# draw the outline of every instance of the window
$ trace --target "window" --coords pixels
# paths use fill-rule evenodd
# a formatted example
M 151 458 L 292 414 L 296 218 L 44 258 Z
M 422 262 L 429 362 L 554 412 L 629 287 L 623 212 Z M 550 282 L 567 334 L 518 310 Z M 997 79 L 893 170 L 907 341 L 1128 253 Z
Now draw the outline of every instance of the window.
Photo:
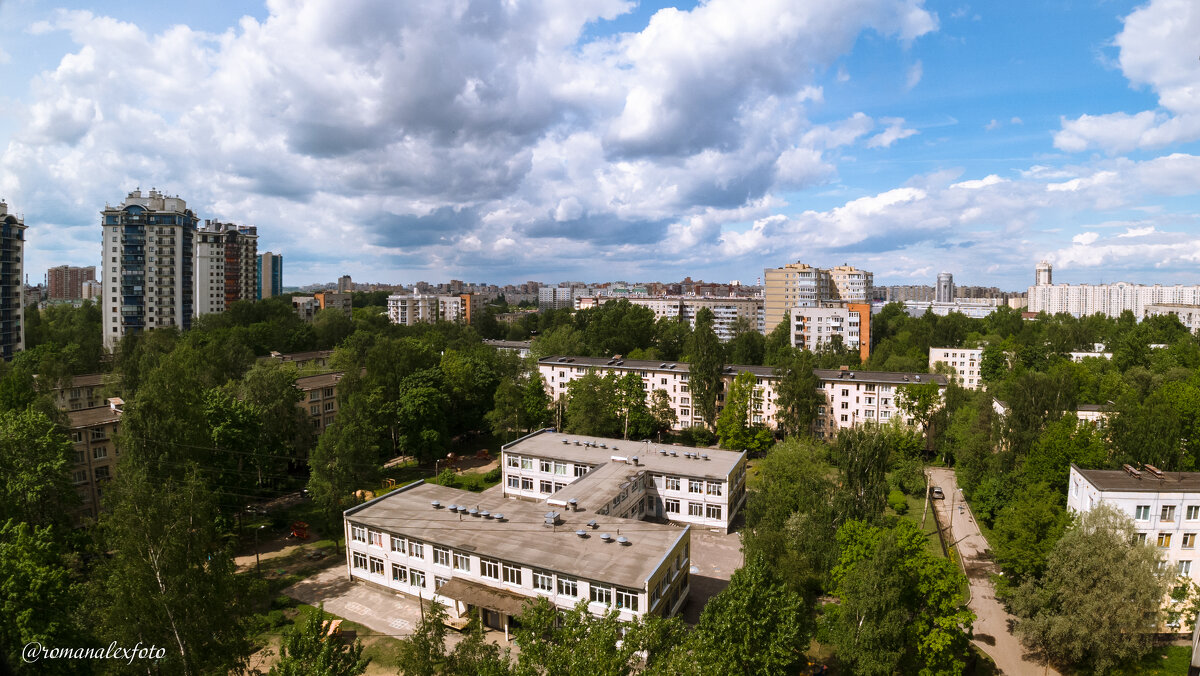
M 665 490 L 673 490 L 677 491 L 680 490 L 680 479 L 677 477 L 666 477 L 665 482 Z
M 1200 519 L 1200 505 L 1189 505 L 1186 509 L 1186 520 L 1195 520 Z
M 1135 520 L 1149 520 L 1150 516 L 1150 505 L 1138 505 L 1135 509 Z
M 408 582 L 408 571 L 407 567 L 396 564 L 392 564 L 391 568 L 392 570 L 392 580 L 400 583 L 407 584 Z
M 470 556 L 466 554 L 458 552 L 454 552 L 453 557 L 454 569 L 470 572 Z
M 688 503 L 688 512 L 689 516 L 696 516 L 698 517 L 703 515 L 703 503 Z
M 565 476 L 568 473 L 566 464 L 561 462 L 554 462 L 554 473 L 557 475 L 561 475 Z
M 530 458 L 526 458 L 522 457 L 521 460 L 521 468 L 527 470 L 533 470 L 533 460 Z
M 506 466 L 516 468 L 520 468 L 520 460 L 519 456 L 508 455 L 506 461 Z
M 497 560 L 481 558 L 481 576 L 485 578 L 495 579 L 499 579 L 500 575 L 500 565 Z
M 539 470 L 544 473 L 553 473 L 553 466 L 551 461 L 545 460 L 539 460 Z
M 533 585 L 536 590 L 550 592 L 554 592 L 553 575 L 544 571 L 535 570 L 533 572 Z
M 352 526 L 352 540 L 365 543 L 366 541 L 366 531 L 365 527 L 359 526 Z
M 574 475 L 577 477 L 583 476 L 587 473 L 589 468 L 585 465 L 575 464 L 574 467 Z
M 1171 533 L 1159 533 L 1157 540 L 1157 546 L 1161 548 L 1169 548 L 1171 541 Z
M 383 575 L 385 570 L 383 560 L 375 557 L 369 557 L 370 573 L 373 574 Z
M 503 582 L 520 585 L 522 581 L 521 569 L 520 567 L 505 563 L 503 566 Z
M 520 480 L 521 486 L 519 487 L 523 490 L 533 490 L 533 480 L 530 478 L 521 478 Z
M 93 448 L 93 458 L 99 460 L 107 457 L 107 450 L 104 446 Z
M 104 466 L 95 468 L 94 473 L 95 478 L 97 481 L 104 480 L 110 478 L 110 470 L 108 466 Z
M 425 573 L 414 569 L 409 571 L 409 582 L 412 586 L 419 587 L 425 587 Z
M 440 565 L 448 567 L 450 566 L 450 550 L 447 548 L 434 546 L 433 549 L 433 557 L 434 563 Z
M 1145 545 L 1147 541 L 1147 533 L 1137 533 L 1134 537 L 1134 542 L 1139 545 Z
M 707 495 L 714 496 L 722 496 L 723 485 L 722 483 L 714 482 L 708 482 L 706 485 Z
M 366 569 L 367 565 L 367 559 L 365 555 L 360 553 L 355 552 L 353 555 L 353 568 L 360 569 Z
M 434 576 L 434 587 L 435 591 L 438 590 L 445 584 L 450 580 L 450 579 L 438 576 Z
M 590 602 L 612 606 L 612 588 L 593 584 L 590 587 Z
M 1182 560 L 1178 562 L 1178 571 L 1180 575 L 1190 575 L 1191 565 L 1192 562 L 1189 560 Z
M 703 493 L 703 483 L 705 482 L 694 480 L 689 480 L 689 488 L 688 493 L 699 494 Z
M 368 543 L 375 546 L 382 547 L 382 533 L 377 531 L 369 530 L 367 534 Z
M 709 519 L 714 519 L 718 520 L 722 519 L 722 506 L 709 504 L 710 505 L 706 505 L 706 517 Z
M 558 582 L 558 594 L 574 598 L 578 596 L 578 592 L 577 581 L 573 579 L 559 577 Z
M 407 554 L 407 541 L 403 538 L 395 536 L 391 536 L 391 547 L 392 551 L 402 554 Z
M 1182 540 L 1181 544 L 1182 548 L 1189 549 L 1194 548 L 1195 544 L 1195 539 L 1196 533 L 1184 533 L 1182 536 Z
M 414 558 L 424 559 L 423 553 L 424 547 L 423 543 L 410 540 L 408 541 L 409 551 L 409 555 Z
M 616 591 L 616 607 L 620 609 L 626 609 L 634 612 L 638 612 L 638 594 L 635 592 L 618 589 Z
M 543 480 L 539 482 L 539 491 L 542 493 L 549 494 L 554 492 L 553 485 L 550 481 Z
M 1168 505 L 1161 508 L 1160 517 L 1160 521 L 1165 522 L 1175 522 L 1175 513 L 1176 507 L 1173 505 Z
M 514 475 L 510 475 L 507 479 L 507 484 L 509 488 L 519 489 L 520 485 L 520 477 Z
M 677 499 L 666 499 L 665 502 L 665 511 L 670 514 L 678 514 L 680 510 L 680 501 Z

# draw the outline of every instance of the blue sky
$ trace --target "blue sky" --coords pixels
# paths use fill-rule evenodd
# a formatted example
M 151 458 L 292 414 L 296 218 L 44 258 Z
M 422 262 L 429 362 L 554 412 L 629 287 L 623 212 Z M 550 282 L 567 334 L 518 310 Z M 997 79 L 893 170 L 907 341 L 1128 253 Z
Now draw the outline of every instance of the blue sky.
M 1011 3 L 923 2 L 916 0 L 711 0 L 705 3 L 461 0 L 427 4 L 338 0 L 162 4 L 123 0 L 95 5 L 34 0 L 0 0 L 0 194 L 30 227 L 27 270 L 35 280 L 49 265 L 98 263 L 98 211 L 140 185 L 181 195 L 200 216 L 259 226 L 261 250 L 283 252 L 289 286 L 352 275 L 358 281 L 670 280 L 684 277 L 753 281 L 765 268 L 797 260 L 825 266 L 847 262 L 875 271 L 877 283 L 930 283 L 944 269 L 960 283 L 1024 288 L 1043 257 L 1055 263 L 1055 281 L 1200 283 L 1200 48 L 1200 7 L 1191 1 Z

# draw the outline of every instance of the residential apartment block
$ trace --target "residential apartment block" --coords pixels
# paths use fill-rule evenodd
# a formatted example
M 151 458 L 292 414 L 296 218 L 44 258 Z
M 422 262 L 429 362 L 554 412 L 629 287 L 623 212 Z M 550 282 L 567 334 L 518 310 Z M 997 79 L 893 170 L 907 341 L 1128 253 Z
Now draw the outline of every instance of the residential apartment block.
M 315 297 L 309 296 L 291 296 L 291 302 L 293 309 L 300 318 L 306 322 L 311 323 L 320 307 L 318 302 Z
M 455 322 L 470 323 L 482 310 L 482 298 L 477 294 L 466 293 L 456 295 L 400 294 L 388 296 L 387 315 L 392 323 L 406 325 L 443 320 Z
M 257 228 L 253 226 L 242 226 L 206 219 L 204 225 L 198 229 L 196 237 L 196 306 L 198 315 L 225 311 L 232 303 L 241 300 L 255 300 L 258 296 L 258 281 Z
M 575 310 L 585 309 L 616 300 L 626 300 L 631 304 L 648 308 L 654 312 L 656 321 L 663 318 L 685 321 L 694 329 L 698 312 L 705 307 L 714 314 L 714 332 L 720 340 L 727 341 L 734 337 L 735 323 L 740 319 L 750 324 L 753 329 L 762 332 L 764 324 L 764 307 L 762 298 L 751 297 L 636 296 L 580 296 L 575 298 Z
M 838 336 L 845 347 L 859 351 L 861 360 L 865 362 L 870 356 L 871 339 L 870 335 L 871 307 L 868 303 L 834 303 L 824 302 L 816 306 L 797 306 L 790 309 L 791 333 L 791 345 L 815 352 L 828 346 L 834 336 Z
M 1184 577 L 1200 583 L 1200 565 L 1197 561 L 1197 537 L 1200 533 L 1200 472 L 1159 472 L 1149 466 L 1140 470 L 1129 467 L 1125 470 L 1085 470 L 1072 463 L 1070 467 L 1067 502 L 1068 509 L 1077 513 L 1087 512 L 1104 502 L 1133 518 L 1139 541 L 1158 547 L 1165 557 L 1166 565 Z
M 768 268 L 764 270 L 765 287 L 764 292 L 764 332 L 769 333 L 780 323 L 788 320 L 790 308 L 797 307 L 817 306 L 822 301 L 841 301 L 855 303 L 870 303 L 873 284 L 873 274 L 848 265 L 837 266 L 829 269 L 816 268 L 800 262 L 788 264 L 780 268 Z
M 0 200 L 0 359 L 9 360 L 24 347 L 24 289 L 23 266 L 25 233 L 26 227 L 22 218 L 8 212 L 8 205 Z
M 73 445 L 74 461 L 71 471 L 72 480 L 81 501 L 79 516 L 95 519 L 99 516 L 99 510 L 105 484 L 113 478 L 117 462 L 118 450 L 115 442 L 122 414 L 121 407 L 123 402 L 117 398 L 111 398 L 106 405 L 73 410 L 68 413 L 70 437 Z
M 660 445 L 624 440 L 558 434 L 551 430 L 541 430 L 502 447 L 503 495 L 545 502 L 551 509 L 560 508 L 600 515 L 634 519 L 648 517 L 727 531 L 745 499 L 746 452 Z
M 912 420 L 898 405 L 897 394 L 903 386 L 936 382 L 942 392 L 947 384 L 947 377 L 937 374 L 929 374 L 815 369 L 826 398 L 826 404 L 818 406 L 817 417 L 814 423 L 815 433 L 818 438 L 831 438 L 841 429 L 851 428 L 863 423 L 887 423 L 896 417 L 906 423 Z
M 341 294 L 348 294 L 354 291 L 354 284 L 350 275 L 344 275 L 339 278 L 337 284 L 337 292 Z
M 50 268 L 47 272 L 48 300 L 73 300 L 93 297 L 84 292 L 85 283 L 96 281 L 96 266 L 80 267 L 63 265 Z
M 813 430 L 820 437 L 833 436 L 839 429 L 851 427 L 863 422 L 886 422 L 896 416 L 906 423 L 910 418 L 896 406 L 895 390 L 903 385 L 936 382 L 943 390 L 947 382 L 945 375 L 814 369 L 828 404 L 821 406 Z M 603 377 L 613 373 L 619 377 L 632 372 L 640 377 L 649 403 L 655 389 L 665 390 L 677 418 L 673 430 L 704 424 L 691 399 L 688 364 L 682 363 L 566 356 L 551 356 L 539 360 L 538 367 L 550 399 L 555 402 L 568 395 L 570 383 L 593 370 Z M 724 368 L 722 390 L 718 397 L 718 410 L 724 406 L 724 393 L 738 374 L 748 372 L 754 376 L 755 384 L 750 405 L 751 422 L 772 429 L 778 427 L 775 387 L 778 378 L 773 367 L 739 365 L 731 365 Z
M 283 294 L 282 287 L 283 263 L 281 254 L 275 254 L 268 251 L 258 256 L 258 262 L 256 276 L 256 290 L 257 298 L 262 299 Z
M 1174 315 L 1188 330 L 1194 334 L 1200 331 L 1200 305 L 1193 305 L 1170 303 L 1158 303 L 1145 306 L 1146 316 Z
M 296 387 L 304 393 L 304 398 L 297 405 L 309 415 L 309 419 L 315 434 L 320 435 L 332 424 L 336 416 L 338 408 L 337 397 L 337 384 L 343 375 L 342 371 L 302 377 L 296 379 Z
M 65 411 L 73 411 L 86 408 L 92 408 L 104 405 L 106 401 L 104 394 L 106 387 L 104 382 L 106 374 L 97 373 L 74 376 L 67 386 L 53 388 L 50 392 L 56 407 Z
M 547 511 L 546 504 L 509 499 L 490 491 L 482 494 L 417 482 L 345 511 L 346 565 L 351 580 L 376 586 L 410 598 L 439 601 L 447 607 L 451 623 L 463 626 L 470 615 L 481 616 L 486 627 L 508 631 L 511 619 L 522 612 L 526 600 L 540 598 L 565 611 L 586 600 L 590 611 L 599 614 L 615 610 L 624 622 L 646 615 L 671 616 L 679 612 L 690 592 L 690 528 L 655 524 L 580 510 L 563 509 Z
M 1037 267 L 1035 278 L 1037 283 L 1028 289 L 1028 312 L 1067 313 L 1077 317 L 1100 314 L 1115 318 L 1128 309 L 1139 320 L 1145 317 L 1150 307 L 1167 305 L 1200 306 L 1200 285 L 1179 285 L 1165 286 L 1156 284 L 1151 286 L 1122 282 L 1095 285 L 1087 284 L 1076 285 L 1051 283 L 1052 267 L 1043 260 Z
M 979 389 L 982 385 L 980 374 L 980 367 L 983 348 L 930 348 L 929 365 L 932 371 L 938 363 L 944 364 L 951 369 L 950 380 L 968 389 Z
M 103 238 L 102 245 L 105 285 L 103 316 L 104 345 L 111 350 L 125 334 L 167 326 L 190 329 L 195 310 L 194 246 L 198 219 L 180 198 L 167 196 L 153 189 L 146 196 L 139 190 L 132 191 L 120 205 L 106 208 L 102 213 Z
M 346 292 L 326 292 L 316 292 L 313 297 L 317 302 L 320 309 L 334 309 L 339 311 L 348 316 L 352 316 L 352 298 L 350 293 Z

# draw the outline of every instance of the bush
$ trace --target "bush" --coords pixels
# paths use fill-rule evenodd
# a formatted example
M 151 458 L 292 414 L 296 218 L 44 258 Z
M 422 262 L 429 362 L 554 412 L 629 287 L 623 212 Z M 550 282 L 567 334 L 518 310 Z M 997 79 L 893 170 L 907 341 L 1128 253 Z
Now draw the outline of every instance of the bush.
M 908 510 L 908 503 L 904 493 L 898 490 L 891 490 L 889 493 L 887 498 L 889 506 L 899 515 L 905 514 Z
M 502 470 L 498 467 L 491 470 L 484 475 L 484 481 L 490 483 L 496 483 L 500 481 L 502 477 Z
M 916 496 L 923 494 L 925 486 L 925 477 L 922 462 L 916 458 L 906 458 L 897 461 L 894 468 L 889 477 L 889 482 L 892 489 L 901 491 L 906 494 Z
M 686 428 L 679 433 L 679 438 L 684 445 L 696 447 L 707 447 L 712 445 L 716 442 L 716 438 L 715 434 L 702 425 Z

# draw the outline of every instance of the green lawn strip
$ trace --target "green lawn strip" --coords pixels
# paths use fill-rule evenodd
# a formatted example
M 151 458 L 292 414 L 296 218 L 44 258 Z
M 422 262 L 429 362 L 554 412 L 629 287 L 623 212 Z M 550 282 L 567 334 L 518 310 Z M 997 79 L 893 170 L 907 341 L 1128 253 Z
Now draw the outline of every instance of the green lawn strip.
M 1138 662 L 1118 668 L 1111 672 L 1113 676 L 1185 676 L 1188 672 L 1191 656 L 1191 647 L 1184 645 L 1157 646 L 1144 658 Z
M 380 668 L 394 670 L 399 668 L 398 654 L 400 642 L 398 637 L 381 635 L 376 631 L 362 625 L 335 615 L 326 610 L 326 615 L 329 620 L 343 619 L 340 629 L 344 632 L 352 631 L 356 633 L 356 637 L 361 640 L 364 646 L 363 656 L 371 659 L 371 666 L 376 669 Z M 317 608 L 307 604 L 296 604 L 295 613 L 291 620 L 291 624 L 300 623 Z

